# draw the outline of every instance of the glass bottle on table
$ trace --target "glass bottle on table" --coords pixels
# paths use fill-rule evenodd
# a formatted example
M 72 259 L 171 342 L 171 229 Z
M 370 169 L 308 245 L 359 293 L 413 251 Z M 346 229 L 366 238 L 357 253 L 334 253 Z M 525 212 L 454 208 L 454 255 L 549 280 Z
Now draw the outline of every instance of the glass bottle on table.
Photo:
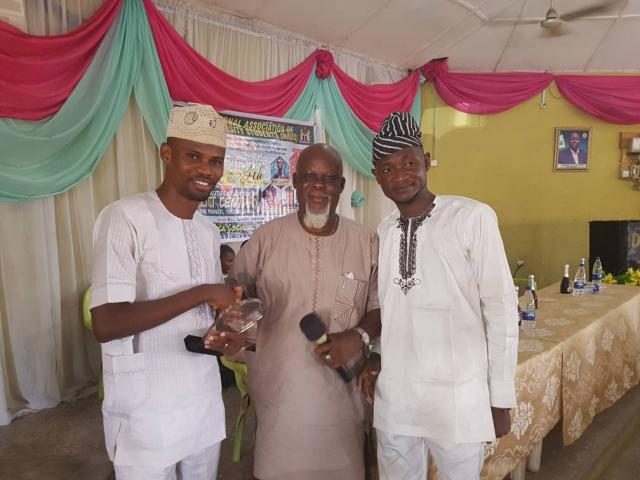
M 560 287 L 560 293 L 566 294 L 570 294 L 571 292 L 571 283 L 569 277 L 569 264 L 565 264 L 564 269 L 564 275 L 561 282 Z

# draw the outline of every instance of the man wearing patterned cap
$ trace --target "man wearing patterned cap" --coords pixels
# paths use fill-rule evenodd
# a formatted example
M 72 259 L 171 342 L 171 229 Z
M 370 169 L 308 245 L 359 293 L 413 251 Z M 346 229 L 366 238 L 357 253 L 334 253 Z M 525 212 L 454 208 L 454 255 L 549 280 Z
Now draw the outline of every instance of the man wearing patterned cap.
M 220 445 L 225 436 L 225 422 L 218 367 L 215 357 L 191 353 L 185 350 L 183 339 L 188 334 L 202 336 L 214 322 L 212 308 L 224 308 L 236 300 L 236 291 L 224 285 L 219 259 L 220 239 L 218 229 L 197 212 L 198 205 L 206 199 L 222 175 L 225 150 L 225 121 L 209 105 L 188 105 L 172 108 L 166 138 L 159 151 L 165 165 L 165 179 L 156 191 L 133 195 L 110 204 L 98 216 L 94 229 L 94 255 L 91 309 L 95 336 L 102 344 L 105 399 L 103 405 L 105 443 L 118 480 L 142 480 L 169 479 L 210 480 L 216 479 Z M 241 337 L 227 333 L 213 336 L 211 347 L 234 355 L 244 343 Z
M 373 143 L 373 172 L 385 195 L 399 208 L 380 223 L 378 231 L 380 239 L 379 279 L 382 326 L 380 356 L 374 355 L 358 382 L 368 399 L 372 402 L 375 388 L 374 419 L 378 440 L 378 461 L 381 480 L 425 480 L 427 467 L 427 453 L 432 453 L 443 480 L 471 480 L 479 478 L 484 458 L 482 444 L 508 433 L 510 426 L 509 408 L 516 406 L 514 380 L 517 360 L 518 320 L 516 297 L 495 214 L 489 206 L 467 198 L 454 196 L 436 196 L 428 190 L 426 182 L 430 159 L 423 152 L 419 127 L 409 113 L 394 113 L 385 120 Z

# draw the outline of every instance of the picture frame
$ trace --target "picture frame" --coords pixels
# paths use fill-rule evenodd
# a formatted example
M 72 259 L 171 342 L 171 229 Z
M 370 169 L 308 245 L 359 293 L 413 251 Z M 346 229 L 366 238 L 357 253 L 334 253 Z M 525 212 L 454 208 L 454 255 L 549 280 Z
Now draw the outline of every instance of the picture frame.
M 553 167 L 554 171 L 588 171 L 590 158 L 591 145 L 591 128 L 579 127 L 557 127 L 555 130 L 555 139 L 554 162 Z

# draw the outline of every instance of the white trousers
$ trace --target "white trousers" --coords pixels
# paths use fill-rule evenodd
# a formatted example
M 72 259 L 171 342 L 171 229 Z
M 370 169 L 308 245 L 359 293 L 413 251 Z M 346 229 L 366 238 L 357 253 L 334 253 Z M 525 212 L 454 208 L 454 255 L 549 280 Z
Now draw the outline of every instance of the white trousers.
M 116 480 L 216 480 L 217 474 L 221 443 L 217 443 L 193 455 L 186 457 L 176 464 L 162 467 L 150 466 L 124 466 L 114 465 Z
M 478 480 L 484 461 L 484 447 L 482 443 L 470 443 L 443 445 L 427 438 L 396 435 L 384 432 L 378 429 L 376 433 L 377 437 L 377 454 L 380 480 L 423 480 L 427 479 L 428 463 L 428 453 L 432 454 L 439 471 L 441 480 Z

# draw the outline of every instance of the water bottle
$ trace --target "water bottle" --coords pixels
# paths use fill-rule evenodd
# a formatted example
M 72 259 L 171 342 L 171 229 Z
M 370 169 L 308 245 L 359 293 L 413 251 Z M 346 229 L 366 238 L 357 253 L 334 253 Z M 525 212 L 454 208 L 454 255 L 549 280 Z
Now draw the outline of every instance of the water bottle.
M 591 278 L 593 286 L 593 292 L 597 294 L 600 290 L 603 276 L 603 269 L 600 257 L 596 257 L 595 261 L 592 268 L 592 273 Z
M 521 320 L 522 329 L 527 332 L 532 333 L 535 331 L 536 325 L 536 315 L 535 300 L 533 296 L 532 290 L 530 285 L 527 285 L 524 295 L 520 298 Z
M 569 264 L 565 264 L 564 269 L 564 275 L 561 282 L 560 287 L 560 293 L 566 294 L 570 294 L 571 292 L 571 285 L 569 277 Z
M 528 284 L 531 288 L 531 290 L 533 297 L 535 301 L 535 308 L 538 309 L 538 298 L 536 285 L 535 276 L 531 273 L 528 277 Z
M 586 285 L 586 280 L 585 259 L 581 257 L 578 269 L 576 271 L 574 278 L 573 295 L 580 295 L 584 294 L 584 290 Z
M 520 304 L 519 293 L 519 288 L 520 287 L 516 286 L 515 287 L 516 298 L 518 302 L 518 324 L 519 328 L 521 326 L 522 318 L 522 313 Z

